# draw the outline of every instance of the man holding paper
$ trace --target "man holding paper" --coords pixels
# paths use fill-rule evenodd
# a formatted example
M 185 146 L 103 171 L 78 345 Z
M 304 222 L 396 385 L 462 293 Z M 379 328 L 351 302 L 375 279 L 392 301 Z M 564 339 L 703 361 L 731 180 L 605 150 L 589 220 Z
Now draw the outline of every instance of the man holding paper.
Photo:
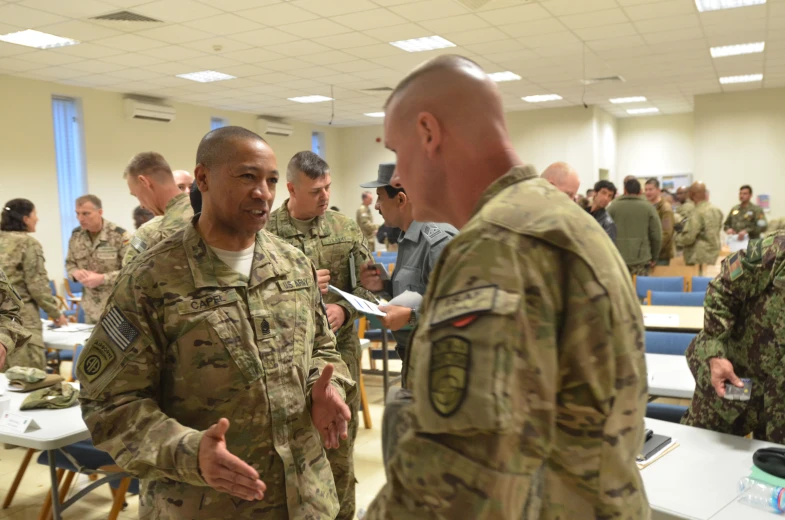
M 362 184 L 362 188 L 376 188 L 377 200 L 375 208 L 390 226 L 400 228 L 403 233 L 398 240 L 398 259 L 392 277 L 385 281 L 382 277 L 382 269 L 377 267 L 371 262 L 363 266 L 361 280 L 363 287 L 376 293 L 380 293 L 388 300 L 392 298 L 390 304 L 379 308 L 388 315 L 381 318 L 382 323 L 391 330 L 396 341 L 396 350 L 401 359 L 405 361 L 405 353 L 412 327 L 417 322 L 417 310 L 427 287 L 430 275 L 442 250 L 459 231 L 449 224 L 414 221 L 413 208 L 405 189 L 393 187 L 390 182 L 395 170 L 395 163 L 379 164 L 378 177 L 376 181 Z M 409 301 L 403 302 L 398 299 L 406 292 L 415 293 Z
M 336 335 L 337 349 L 355 381 L 359 380 L 360 362 L 360 343 L 353 321 L 361 315 L 350 303 L 334 292 L 328 292 L 329 285 L 364 299 L 373 301 L 372 295 L 358 284 L 359 268 L 371 259 L 366 240 L 357 224 L 342 214 L 328 210 L 331 181 L 329 165 L 317 155 L 309 151 L 296 153 L 287 166 L 287 186 L 290 196 L 270 217 L 266 230 L 303 252 L 315 265 L 320 288 L 324 297 L 329 324 Z M 348 440 L 337 449 L 328 451 L 328 458 L 332 469 L 340 505 L 339 519 L 353 519 L 355 507 L 355 483 L 353 459 L 353 446 L 357 431 L 357 414 L 359 410 L 359 400 L 349 403 L 352 412 Z

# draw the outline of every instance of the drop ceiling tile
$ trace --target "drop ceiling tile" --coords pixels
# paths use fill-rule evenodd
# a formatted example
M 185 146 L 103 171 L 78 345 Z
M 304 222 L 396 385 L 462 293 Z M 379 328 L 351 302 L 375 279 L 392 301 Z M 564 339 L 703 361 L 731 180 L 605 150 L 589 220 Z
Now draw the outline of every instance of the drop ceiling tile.
M 455 32 L 483 28 L 489 26 L 488 22 L 474 14 L 447 17 L 418 22 L 419 25 L 429 30 L 433 34 L 441 34 L 449 32 Z
M 78 57 L 53 53 L 48 50 L 37 50 L 17 57 L 33 63 L 41 64 L 41 66 L 63 66 L 83 60 L 82 58 Z
M 193 66 L 195 71 L 210 70 L 219 71 L 220 73 L 222 67 L 229 66 L 240 65 L 242 62 L 231 59 L 225 56 L 205 56 L 201 57 L 181 60 L 181 63 Z
M 342 15 L 362 11 L 371 10 L 377 8 L 377 5 L 367 0 L 347 0 L 335 1 L 313 0 L 296 0 L 289 3 L 295 6 L 306 10 L 323 17 L 329 17 Z
M 773 17 L 785 17 L 785 2 L 778 2 L 770 1 L 769 6 L 768 16 Z M 766 7 L 764 6 L 757 6 L 760 7 Z
M 70 18 L 87 18 L 115 11 L 115 7 L 111 4 L 95 0 L 78 0 L 54 2 L 50 0 L 24 0 L 17 2 L 18 5 Z
M 197 0 L 202 3 L 227 12 L 233 12 L 280 3 L 283 3 L 284 0 Z
M 315 53 L 326 52 L 330 50 L 330 48 L 313 42 L 313 41 L 301 39 L 296 41 L 282 44 L 270 45 L 265 48 L 285 56 L 297 57 L 310 55 Z
M 205 55 L 205 53 L 187 47 L 176 45 L 170 45 L 163 47 L 146 51 L 140 51 L 138 54 L 169 61 L 173 61 L 199 57 Z
M 102 74 L 109 73 L 126 68 L 126 66 L 119 64 L 114 64 L 97 60 L 85 60 L 79 62 L 68 64 L 69 68 L 91 74 Z
M 523 22 L 506 25 L 499 27 L 500 30 L 513 37 L 517 38 L 547 34 L 564 32 L 568 29 L 556 18 L 547 18 L 533 22 Z
M 297 79 L 289 82 L 277 83 L 277 85 L 283 88 L 290 89 L 310 90 L 320 88 L 324 85 L 321 82 L 313 80 L 307 79 Z
M 434 33 L 414 23 L 405 24 L 379 28 L 369 31 L 365 31 L 365 34 L 370 37 L 389 42 L 411 39 L 430 36 Z
M 128 53 L 105 57 L 100 60 L 110 63 L 123 65 L 127 67 L 139 67 L 163 63 L 163 60 L 135 53 Z
M 225 13 L 219 15 L 183 23 L 184 26 L 204 32 L 219 35 L 229 35 L 261 29 L 265 26 L 261 24 L 230 13 Z
M 78 83 L 89 86 L 98 86 L 96 87 L 112 85 L 123 85 L 129 83 L 126 79 L 106 74 L 95 74 L 97 75 L 82 76 L 77 79 Z
M 37 28 L 61 22 L 67 20 L 64 17 L 36 9 L 32 9 L 18 4 L 9 4 L 0 6 L 0 19 L 3 23 L 26 28 L 24 29 Z
M 509 35 L 494 27 L 483 28 L 453 33 L 445 33 L 444 37 L 459 46 L 463 46 L 488 42 L 506 40 L 510 38 Z
M 658 18 L 694 14 L 696 11 L 694 2 L 682 0 L 667 0 L 669 1 L 645 2 L 634 5 L 625 5 L 624 9 L 631 20 L 636 21 Z
M 118 31 L 112 30 L 99 25 L 78 20 L 69 20 L 67 21 L 41 27 L 42 31 L 59 36 L 75 39 L 81 42 L 85 42 L 93 40 L 123 34 Z
M 157 0 L 155 1 L 134 7 L 132 11 L 170 23 L 180 23 L 203 18 L 217 16 L 223 13 L 219 10 L 199 2 L 192 0 Z
M 132 81 L 146 81 L 153 78 L 157 78 L 161 77 L 161 74 L 147 70 L 136 68 L 124 68 L 126 69 L 119 70 L 112 73 L 113 76 L 123 78 Z
M 34 52 L 34 49 L 27 47 L 9 43 L 5 42 L 0 42 L 0 57 L 15 56 L 27 54 Z
M 49 50 L 54 53 L 63 54 L 71 56 L 76 56 L 88 59 L 92 59 L 101 58 L 114 55 L 118 55 L 123 53 L 123 49 L 117 49 L 91 43 L 83 43 L 81 44 L 53 49 Z
M 550 12 L 557 16 L 560 16 L 590 12 L 613 8 L 617 6 L 615 0 L 583 0 L 579 1 L 571 0 L 551 0 L 543 4 Z
M 580 40 L 572 33 L 567 31 L 557 33 L 545 34 L 533 36 L 526 36 L 518 38 L 516 40 L 526 47 L 532 49 L 536 49 L 552 45 L 558 45 L 568 43 L 573 43 Z
M 266 28 L 258 30 L 237 34 L 231 35 L 231 39 L 256 46 L 264 46 L 292 42 L 302 38 L 273 28 Z
M 744 33 L 729 32 L 723 35 L 717 36 L 707 36 L 706 40 L 710 47 L 742 43 L 761 41 L 761 33 L 756 31 L 754 32 L 742 32 Z
M 300 37 L 315 38 L 351 32 L 351 29 L 326 19 L 313 20 L 295 23 L 277 27 L 282 31 Z
M 298 69 L 306 69 L 312 65 L 308 63 L 294 58 L 288 58 L 284 59 L 263 62 L 264 67 L 274 71 L 288 71 Z
M 202 31 L 181 25 L 175 24 L 146 30 L 135 33 L 139 36 L 157 40 L 172 44 L 180 44 L 203 39 L 210 37 L 211 35 Z
M 362 71 L 368 71 L 378 69 L 378 65 L 369 61 L 359 59 L 354 61 L 337 64 L 333 64 L 331 68 L 338 72 L 351 73 L 356 73 Z
M 416 3 L 390 7 L 389 10 L 409 20 L 417 22 L 430 20 L 459 15 L 470 14 L 470 10 L 459 3 L 452 0 L 423 0 Z
M 183 74 L 193 72 L 193 67 L 182 63 L 174 62 L 164 62 L 166 63 L 161 63 L 140 65 L 141 68 L 159 74 L 168 75 L 166 76 L 174 77 L 179 74 Z M 181 81 L 188 81 L 181 78 L 177 78 Z M 178 84 L 184 84 L 183 82 Z
M 701 25 L 696 15 L 682 15 L 681 16 L 658 18 L 638 21 L 634 23 L 636 29 L 642 34 L 683 29 L 690 29 L 694 30 L 697 36 L 701 36 Z
M 629 20 L 621 9 L 612 9 L 580 14 L 563 16 L 558 19 L 566 26 L 571 29 L 580 29 L 612 24 L 629 22 Z
M 381 43 L 373 45 L 351 48 L 346 48 L 345 53 L 357 57 L 369 59 L 372 58 L 379 58 L 387 56 L 396 55 L 403 51 L 387 43 Z
M 767 17 L 767 9 L 770 5 L 761 5 L 759 6 L 751 6 L 740 9 L 735 9 L 719 10 L 701 13 L 699 15 L 701 22 L 707 25 L 726 25 L 730 27 L 742 25 L 751 20 L 765 18 Z M 773 2 L 768 2 L 773 6 Z
M 55 80 L 62 79 L 66 79 L 84 76 L 83 72 L 63 67 L 50 67 L 34 71 L 37 76 L 43 79 Z
M 493 41 L 467 45 L 463 46 L 470 51 L 479 55 L 483 55 L 496 53 L 520 51 L 524 50 L 524 46 L 516 40 L 510 39 Z
M 238 51 L 234 51 L 223 54 L 223 56 L 242 63 L 257 64 L 266 61 L 271 61 L 284 58 L 284 56 L 266 49 L 258 48 L 249 48 L 249 49 Z
M 536 49 L 536 53 L 542 56 L 551 58 L 569 56 L 581 56 L 583 45 L 580 41 L 574 43 L 546 46 Z
M 646 43 L 640 35 L 631 35 L 618 38 L 612 38 L 592 41 L 587 43 L 588 48 L 594 51 L 598 51 L 614 49 L 624 49 L 634 47 L 642 47 L 646 45 Z
M 340 50 L 345 49 L 348 51 L 353 48 L 371 45 L 380 43 L 378 39 L 373 38 L 365 34 L 354 32 L 355 33 L 350 33 L 319 38 L 314 39 L 316 42 L 331 48 Z
M 720 37 L 742 32 L 756 35 L 756 38 L 747 41 L 759 41 L 763 40 L 766 33 L 767 23 L 767 19 L 750 20 L 746 23 L 729 27 L 723 24 L 716 25 L 704 24 L 703 27 L 704 34 L 708 37 Z
M 533 4 L 525 5 L 501 9 L 497 9 L 485 12 L 478 12 L 479 16 L 488 22 L 495 25 L 506 25 L 515 23 L 546 19 L 552 17 L 541 5 Z
M 273 72 L 271 70 L 263 67 L 251 64 L 240 64 L 238 65 L 234 65 L 222 67 L 221 72 L 240 78 L 246 78 L 271 73 Z
M 578 29 L 574 31 L 579 37 L 586 41 L 597 40 L 634 35 L 637 34 L 636 30 L 631 23 L 621 23 L 623 24 L 618 24 L 581 29 Z
M 313 13 L 287 3 L 280 3 L 252 9 L 243 10 L 236 13 L 238 15 L 269 26 L 277 26 L 317 19 L 319 16 Z
M 199 55 L 210 54 L 224 54 L 236 51 L 251 49 L 252 45 L 223 37 L 215 37 L 197 41 L 185 43 L 177 47 L 192 53 L 196 53 L 192 56 L 187 56 L 179 59 L 184 59 L 187 57 L 195 57 Z M 154 51 L 149 51 L 153 56 L 157 49 Z M 142 53 L 147 53 L 147 50 Z
M 317 66 L 311 66 L 306 69 L 294 70 L 293 69 L 290 73 L 295 76 L 302 78 L 317 78 L 334 75 L 337 72 L 334 69 L 325 67 Z M 305 57 L 300 58 L 305 61 Z
M 14 57 L 8 57 L 4 58 L 0 58 L 0 71 L 7 72 L 21 72 L 44 68 L 44 66 L 40 64 L 22 60 Z
M 94 42 L 100 45 L 113 48 L 127 52 L 147 50 L 166 46 L 165 43 L 158 40 L 147 38 L 133 34 L 121 34 L 123 35 L 114 36 L 97 40 Z
M 337 63 L 343 63 L 355 60 L 357 58 L 343 51 L 331 50 L 327 52 L 318 53 L 308 56 L 304 56 L 299 59 L 318 65 L 331 65 Z
M 649 33 L 641 35 L 648 44 L 655 46 L 659 44 L 689 40 L 702 39 L 702 34 L 692 29 L 681 29 L 677 30 Z
M 365 31 L 377 28 L 405 24 L 407 20 L 385 9 L 373 9 L 375 10 L 365 11 L 334 17 L 332 20 L 357 31 Z

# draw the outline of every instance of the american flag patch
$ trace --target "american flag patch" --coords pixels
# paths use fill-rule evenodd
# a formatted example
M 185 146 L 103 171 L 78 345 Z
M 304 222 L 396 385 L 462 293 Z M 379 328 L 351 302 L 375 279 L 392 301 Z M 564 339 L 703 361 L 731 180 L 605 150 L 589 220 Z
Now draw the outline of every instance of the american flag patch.
M 103 318 L 101 323 L 105 331 L 111 340 L 124 352 L 139 335 L 138 330 L 127 320 L 123 314 L 117 307 L 113 307 Z

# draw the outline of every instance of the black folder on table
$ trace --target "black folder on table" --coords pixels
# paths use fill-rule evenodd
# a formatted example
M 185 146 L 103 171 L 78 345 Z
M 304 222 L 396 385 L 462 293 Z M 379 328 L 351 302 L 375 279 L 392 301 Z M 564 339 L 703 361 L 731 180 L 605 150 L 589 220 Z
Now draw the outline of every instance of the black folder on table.
M 648 460 L 654 456 L 671 443 L 672 438 L 664 435 L 653 434 L 645 442 L 643 448 L 637 458 L 637 462 L 643 462 Z

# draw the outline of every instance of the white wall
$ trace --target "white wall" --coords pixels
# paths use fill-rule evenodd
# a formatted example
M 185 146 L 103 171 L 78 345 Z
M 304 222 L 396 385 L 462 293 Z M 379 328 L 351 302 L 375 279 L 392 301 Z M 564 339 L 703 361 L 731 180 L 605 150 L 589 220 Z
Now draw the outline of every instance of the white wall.
M 594 150 L 595 166 L 594 170 L 595 174 L 593 181 L 599 180 L 599 169 L 607 169 L 609 172 L 609 179 L 615 179 L 617 174 L 618 138 L 618 120 L 610 114 L 601 109 L 595 107 L 595 115 L 593 123 L 594 129 Z M 591 187 L 592 184 L 586 184 L 581 191 L 584 193 Z
M 623 118 L 618 120 L 618 172 L 615 180 L 617 184 L 628 175 L 640 177 L 681 173 L 694 173 L 694 150 L 695 146 L 694 127 L 694 113 L 666 115 Z

